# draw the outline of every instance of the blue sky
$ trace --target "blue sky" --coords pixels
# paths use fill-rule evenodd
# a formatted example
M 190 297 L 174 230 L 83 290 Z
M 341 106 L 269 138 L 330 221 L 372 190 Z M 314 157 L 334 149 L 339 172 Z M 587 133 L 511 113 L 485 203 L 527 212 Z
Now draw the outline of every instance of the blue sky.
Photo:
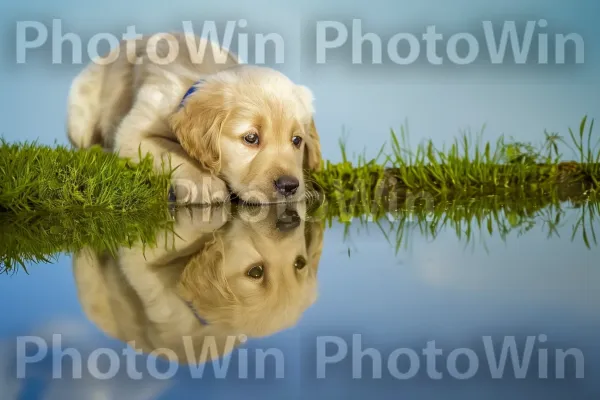
M 339 160 L 338 140 L 345 131 L 350 149 L 375 154 L 389 137 L 389 130 L 407 123 L 412 142 L 429 137 L 441 145 L 464 130 L 479 131 L 485 123 L 485 137 L 493 140 L 500 134 L 533 141 L 541 139 L 544 129 L 566 133 L 567 128 L 576 126 L 585 113 L 597 118 L 600 102 L 600 78 L 597 73 L 600 62 L 600 27 L 596 20 L 600 7 L 595 0 L 581 0 L 576 3 L 537 0 L 492 2 L 468 0 L 427 0 L 418 2 L 373 0 L 352 3 L 339 1 L 323 2 L 252 1 L 209 1 L 173 0 L 168 2 L 145 0 L 89 2 L 25 0 L 1 5 L 0 22 L 4 39 L 0 43 L 0 77 L 3 89 L 0 93 L 1 133 L 8 140 L 37 140 L 43 143 L 66 143 L 64 128 L 66 98 L 71 80 L 84 65 L 70 62 L 70 44 L 63 45 L 63 64 L 52 64 L 53 43 L 52 19 L 60 19 L 63 31 L 80 35 L 85 56 L 87 43 L 94 34 L 109 32 L 120 38 L 132 24 L 138 33 L 182 30 L 182 21 L 190 21 L 198 34 L 207 20 L 219 24 L 244 19 L 247 27 L 235 29 L 233 48 L 239 33 L 246 33 L 252 42 L 255 34 L 279 34 L 284 41 L 283 64 L 273 64 L 274 55 L 267 53 L 267 62 L 313 90 L 316 100 L 316 121 L 322 137 L 324 156 L 335 161 Z M 489 64 L 482 22 L 491 21 L 498 30 L 505 21 L 515 21 L 521 33 L 527 20 L 537 21 L 546 20 L 546 28 L 537 27 L 533 34 L 529 62 L 516 66 L 509 51 L 503 64 Z M 423 41 L 419 60 L 411 65 L 396 65 L 386 57 L 386 42 L 396 33 L 410 33 L 420 38 L 429 25 L 444 35 L 437 53 L 445 57 L 443 65 L 432 65 L 427 60 Z M 554 47 L 554 34 L 577 33 L 583 40 L 584 64 L 573 64 L 573 54 L 567 50 L 567 65 L 553 65 L 552 51 L 548 66 L 535 64 L 538 33 L 548 34 L 550 50 Z M 328 50 L 326 64 L 315 65 L 316 30 L 318 21 L 332 21 L 345 24 L 349 36 L 344 47 Z M 28 50 L 26 63 L 17 65 L 16 52 L 17 25 L 19 21 L 38 21 L 48 29 L 48 39 L 42 48 Z M 361 21 L 363 33 L 375 33 L 382 41 L 383 65 L 370 64 L 370 45 L 363 46 L 363 65 L 352 64 L 352 22 L 353 18 Z M 469 65 L 452 65 L 445 53 L 445 45 L 451 34 L 464 32 L 473 34 L 480 48 L 479 56 Z

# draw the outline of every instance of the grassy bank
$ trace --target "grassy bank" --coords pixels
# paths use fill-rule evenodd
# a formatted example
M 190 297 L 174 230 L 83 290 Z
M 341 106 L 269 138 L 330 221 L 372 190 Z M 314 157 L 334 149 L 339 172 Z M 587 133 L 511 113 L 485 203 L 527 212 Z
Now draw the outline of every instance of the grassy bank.
M 392 131 L 389 146 L 383 148 L 376 158 L 369 160 L 359 156 L 357 162 L 351 162 L 346 155 L 344 144 L 340 143 L 342 151 L 342 162 L 335 164 L 325 161 L 324 170 L 312 177 L 329 202 L 357 203 L 371 207 L 372 203 L 389 202 L 396 196 L 407 196 L 411 193 L 423 193 L 435 197 L 466 198 L 508 194 L 538 196 L 566 186 L 580 194 L 600 191 L 600 155 L 599 138 L 593 139 L 594 121 L 584 117 L 576 130 L 569 130 L 568 137 L 546 132 L 541 146 L 514 141 L 507 141 L 503 136 L 494 143 L 481 141 L 480 137 L 474 138 L 465 134 L 448 148 L 437 149 L 431 141 L 421 143 L 413 152 L 405 130 L 401 129 L 399 133 Z M 565 160 L 559 151 L 560 145 L 572 149 L 576 159 Z
M 84 246 L 90 246 L 99 250 L 113 250 L 120 246 L 136 240 L 152 241 L 154 231 L 169 219 L 165 207 L 169 176 L 153 174 L 152 160 L 148 157 L 136 166 L 96 147 L 87 151 L 75 151 L 63 146 L 39 146 L 34 143 L 13 144 L 2 141 L 0 148 L 0 271 L 10 270 L 16 266 L 31 262 L 47 262 L 58 253 L 74 251 Z
M 360 157 L 355 162 L 348 158 L 343 143 L 341 143 L 342 163 L 325 162 L 323 170 L 308 178 L 329 202 L 353 202 L 370 207 L 375 202 L 391 202 L 394 197 L 420 193 L 436 197 L 466 198 L 511 193 L 524 193 L 534 196 L 550 192 L 557 187 L 566 185 L 583 193 L 594 192 L 600 190 L 600 150 L 597 139 L 593 139 L 593 122 L 584 117 L 576 130 L 570 130 L 567 138 L 554 133 L 546 133 L 541 146 L 505 140 L 502 136 L 496 143 L 482 142 L 480 137 L 474 138 L 464 135 L 448 148 L 437 149 L 431 141 L 422 143 L 412 152 L 406 131 L 391 132 L 389 144 L 383 147 L 378 157 L 371 160 Z M 168 176 L 153 174 L 150 156 L 136 165 L 96 148 L 85 151 L 75 151 L 61 146 L 53 147 L 30 144 L 12 144 L 1 141 L 0 146 L 0 212 L 63 212 L 94 209 L 127 212 L 140 211 L 167 204 Z M 566 160 L 559 152 L 560 145 L 571 148 L 576 156 L 574 160 Z
M 75 151 L 63 146 L 39 146 L 34 143 L 12 144 L 3 140 L 0 144 L 0 212 L 17 214 L 34 212 L 69 213 L 94 210 L 121 212 L 141 212 L 164 206 L 167 192 L 169 177 L 165 175 L 157 175 L 152 172 L 152 159 L 146 156 L 140 163 L 135 165 L 114 155 L 95 148 L 84 151 Z

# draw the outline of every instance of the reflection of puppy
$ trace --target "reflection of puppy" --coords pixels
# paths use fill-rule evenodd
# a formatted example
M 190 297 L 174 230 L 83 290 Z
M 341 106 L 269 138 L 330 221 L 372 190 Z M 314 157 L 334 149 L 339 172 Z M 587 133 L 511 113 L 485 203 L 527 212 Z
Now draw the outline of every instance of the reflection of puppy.
M 270 203 L 301 200 L 305 193 L 304 170 L 319 170 L 321 162 L 320 142 L 313 118 L 313 94 L 307 87 L 296 84 L 281 73 L 271 68 L 241 64 L 236 56 L 203 38 L 181 34 L 158 34 L 131 41 L 124 41 L 100 63 L 91 63 L 74 80 L 70 90 L 67 122 L 68 136 L 74 147 L 85 148 L 95 144 L 135 160 L 142 154 L 149 153 L 154 156 L 156 168 L 162 170 L 163 162 L 177 168 L 173 172 L 177 200 L 186 203 L 211 203 L 225 201 L 230 190 L 247 202 Z
M 178 214 L 174 232 L 159 234 L 159 247 L 149 248 L 138 247 L 121 249 L 116 257 L 102 256 L 86 250 L 74 255 L 74 273 L 82 306 L 89 318 L 107 334 L 127 342 L 135 341 L 132 346 L 148 353 L 163 347 L 171 351 L 158 355 L 184 362 L 198 362 L 231 352 L 243 336 L 251 338 L 267 336 L 294 325 L 303 313 L 316 300 L 316 276 L 322 247 L 323 227 L 322 222 L 307 222 L 289 208 L 304 205 L 297 202 L 282 213 L 276 206 L 250 211 L 264 214 L 252 216 L 247 214 L 228 221 L 212 214 L 213 226 L 201 221 L 193 221 L 201 214 L 215 210 L 193 210 L 192 218 Z

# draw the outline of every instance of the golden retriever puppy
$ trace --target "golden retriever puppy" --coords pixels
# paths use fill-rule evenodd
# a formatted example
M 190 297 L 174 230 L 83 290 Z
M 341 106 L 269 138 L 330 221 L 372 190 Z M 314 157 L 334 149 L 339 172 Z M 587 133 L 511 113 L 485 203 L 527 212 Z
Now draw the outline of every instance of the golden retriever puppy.
M 157 246 L 136 245 L 130 248 L 121 248 L 115 257 L 83 250 L 74 255 L 73 269 L 80 302 L 85 313 L 105 333 L 130 344 L 134 348 L 147 353 L 166 349 L 153 355 L 183 363 L 200 363 L 228 354 L 247 339 L 268 336 L 294 325 L 317 298 L 317 271 L 322 248 L 324 223 L 305 221 L 301 202 L 289 204 L 241 210 L 241 215 L 229 219 L 222 209 L 208 208 L 177 211 L 174 229 L 160 232 Z
M 307 87 L 294 83 L 282 73 L 270 68 L 243 64 L 234 54 L 203 38 L 181 33 L 161 33 L 135 40 L 124 40 L 104 58 L 94 60 L 74 80 L 69 91 L 67 121 L 67 135 L 73 146 L 84 149 L 96 144 L 135 161 L 149 153 L 154 157 L 155 167 L 159 172 L 173 171 L 174 194 L 178 203 L 216 203 L 228 200 L 232 194 L 249 203 L 270 203 L 297 201 L 306 196 L 305 172 L 319 169 L 321 165 L 321 152 L 318 133 L 314 121 L 313 93 Z

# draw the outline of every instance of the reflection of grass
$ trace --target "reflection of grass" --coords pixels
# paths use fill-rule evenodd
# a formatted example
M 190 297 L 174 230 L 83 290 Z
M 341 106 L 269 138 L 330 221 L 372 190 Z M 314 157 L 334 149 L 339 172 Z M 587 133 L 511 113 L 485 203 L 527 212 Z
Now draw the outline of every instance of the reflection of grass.
M 0 214 L 0 271 L 8 271 L 18 266 L 25 267 L 25 263 L 52 262 L 59 253 L 70 253 L 86 246 L 96 250 L 114 252 L 119 246 L 126 246 L 137 241 L 152 244 L 157 230 L 162 227 L 168 227 L 169 221 L 167 210 L 161 207 L 156 207 L 139 212 L 82 211 L 75 213 L 23 213 L 19 214 L 7 213 Z
M 600 201 L 596 194 L 583 195 L 577 192 L 573 193 L 567 190 L 531 196 L 525 193 L 472 198 L 439 196 L 415 201 L 409 197 L 398 199 L 397 206 L 389 207 L 385 204 L 376 206 L 367 214 L 356 208 L 352 214 L 340 212 L 344 208 L 336 203 L 323 203 L 315 212 L 316 217 L 325 219 L 330 226 L 335 221 L 346 225 L 345 235 L 349 235 L 350 227 L 368 227 L 372 223 L 382 232 L 388 242 L 395 247 L 396 252 L 408 245 L 410 236 L 414 234 L 433 240 L 442 232 L 449 230 L 455 233 L 456 237 L 467 245 L 476 243 L 485 246 L 485 237 L 497 236 L 503 241 L 510 235 L 523 235 L 537 225 L 542 225 L 549 238 L 556 235 L 568 208 L 578 209 L 578 217 L 573 229 L 571 240 L 578 238 L 589 248 L 597 244 L 596 229 L 600 215 Z
M 591 202 L 589 201 L 584 203 L 580 206 L 581 212 L 579 217 L 574 227 L 571 238 L 572 241 L 580 230 L 581 232 L 581 236 L 583 241 L 588 248 L 590 248 L 592 244 L 597 245 L 598 244 L 594 225 L 600 215 L 600 202 Z
M 475 240 L 498 235 L 503 241 L 509 235 L 521 235 L 533 228 L 536 224 L 543 224 L 549 236 L 556 235 L 565 212 L 563 207 L 566 202 L 579 209 L 579 218 L 574 227 L 572 241 L 578 235 L 589 248 L 597 244 L 595 228 L 600 214 L 600 203 L 595 195 L 588 196 L 572 195 L 567 192 L 556 192 L 536 197 L 526 196 L 492 196 L 469 199 L 436 197 L 433 201 L 415 201 L 405 198 L 393 209 L 382 207 L 368 215 L 357 212 L 350 218 L 349 214 L 340 213 L 338 205 L 334 203 L 319 203 L 309 208 L 309 218 L 313 220 L 324 220 L 330 226 L 334 220 L 343 223 L 346 227 L 369 226 L 366 222 L 373 222 L 397 251 L 408 245 L 408 238 L 415 233 L 433 241 L 441 232 L 450 230 L 466 244 L 475 244 Z M 42 214 L 0 214 L 0 270 L 7 270 L 33 262 L 52 262 L 57 254 L 72 252 L 87 246 L 99 251 L 115 251 L 118 247 L 130 245 L 140 240 L 153 246 L 157 230 L 170 227 L 171 221 L 167 208 L 158 207 L 141 213 L 93 212 Z M 234 218 L 237 214 L 234 206 L 230 211 Z

